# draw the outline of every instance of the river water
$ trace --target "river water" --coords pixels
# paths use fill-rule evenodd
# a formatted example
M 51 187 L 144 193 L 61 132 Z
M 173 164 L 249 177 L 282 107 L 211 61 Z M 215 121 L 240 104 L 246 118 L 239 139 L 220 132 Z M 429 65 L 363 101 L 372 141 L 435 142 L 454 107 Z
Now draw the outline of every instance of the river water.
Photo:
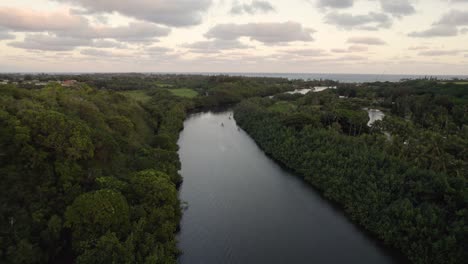
M 191 115 L 186 121 L 178 143 L 180 147 L 179 153 L 182 165 L 181 173 L 184 179 L 180 192 L 181 199 L 188 203 L 181 222 L 181 230 L 179 236 L 179 247 L 183 252 L 178 263 L 189 264 L 260 263 L 347 263 L 374 264 L 397 263 L 398 260 L 346 219 L 344 215 L 299 178 L 286 171 L 265 155 L 245 132 L 238 128 L 233 118 L 230 119 L 231 111 L 216 113 L 209 112 Z

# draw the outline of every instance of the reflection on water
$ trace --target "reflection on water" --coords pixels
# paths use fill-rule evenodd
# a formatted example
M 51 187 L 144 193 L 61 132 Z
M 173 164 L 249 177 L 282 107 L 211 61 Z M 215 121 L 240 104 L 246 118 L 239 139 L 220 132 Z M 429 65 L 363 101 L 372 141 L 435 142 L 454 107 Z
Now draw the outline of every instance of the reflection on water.
M 299 178 L 284 170 L 264 154 L 244 131 L 238 128 L 233 118 L 229 119 L 231 112 L 194 114 L 187 119 L 179 140 L 181 162 L 182 166 L 181 173 L 184 179 L 180 192 L 180 198 L 188 203 L 188 208 L 184 211 L 179 238 L 179 247 L 183 252 L 178 263 L 196 264 L 245 263 L 364 263 L 396 263 L 396 261 L 352 224 L 345 217 Z
M 313 88 L 311 88 L 297 89 L 293 91 L 284 92 L 287 94 L 300 94 L 304 95 L 312 91 L 313 92 L 319 92 L 323 91 L 327 89 L 335 89 L 338 87 L 334 86 L 317 86 Z M 271 96 L 268 98 L 272 98 L 275 96 Z
M 375 121 L 382 120 L 385 116 L 385 115 L 381 110 L 375 109 L 369 109 L 365 108 L 364 110 L 366 110 L 368 112 L 369 118 L 370 119 L 367 125 L 370 127 Z

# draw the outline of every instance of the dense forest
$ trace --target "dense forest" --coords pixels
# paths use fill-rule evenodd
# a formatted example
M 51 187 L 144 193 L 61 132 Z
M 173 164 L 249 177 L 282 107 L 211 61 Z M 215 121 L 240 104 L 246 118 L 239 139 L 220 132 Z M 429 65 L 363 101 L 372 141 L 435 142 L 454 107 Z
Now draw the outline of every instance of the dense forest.
M 175 237 L 181 215 L 181 202 L 178 197 L 178 188 L 181 183 L 177 141 L 187 113 L 237 105 L 234 115 L 237 121 L 270 156 L 296 172 L 330 199 L 340 204 L 353 220 L 390 245 L 403 251 L 413 263 L 460 263 L 467 258 L 468 232 L 467 180 L 468 162 L 468 85 L 432 80 L 421 80 L 387 83 L 342 84 L 334 81 L 221 76 L 130 74 L 38 75 L 4 74 L 0 79 L 10 82 L 0 88 L 0 263 L 175 263 L 179 254 Z M 285 93 L 296 89 L 312 88 L 316 86 L 332 86 L 337 88 L 305 95 Z M 369 126 L 367 108 L 380 109 L 386 114 L 385 118 Z
M 438 82 L 434 80 L 420 80 L 397 83 L 376 83 L 359 85 L 338 85 L 337 89 L 303 95 L 282 94 L 271 98 L 256 98 L 244 101 L 235 108 L 235 117 L 239 125 L 247 131 L 267 154 L 294 171 L 319 190 L 328 198 L 342 206 L 352 219 L 391 246 L 400 250 L 414 263 L 463 263 L 468 257 L 468 198 L 467 180 L 468 162 L 468 88 L 464 85 Z M 376 108 L 386 112 L 385 118 L 368 126 L 369 118 L 365 108 Z
M 27 90 L 9 86 L 0 88 L 0 173 L 2 177 L 0 204 L 1 223 L 0 228 L 0 261 L 10 263 L 67 263 L 76 257 L 76 263 L 171 263 L 178 253 L 174 236 L 180 216 L 180 212 L 176 186 L 181 182 L 176 142 L 178 133 L 185 117 L 185 103 L 167 93 L 157 93 L 144 106 L 120 93 L 96 90 L 86 85 L 70 89 L 53 84 L 41 89 Z
M 0 263 L 175 263 L 179 253 L 175 237 L 181 215 L 181 208 L 177 190 L 182 181 L 178 171 L 180 167 L 177 142 L 187 112 L 202 108 L 217 106 L 238 102 L 244 98 L 268 95 L 292 89 L 287 80 L 256 78 L 193 76 L 161 76 L 98 74 L 77 76 L 47 75 L 4 75 L 12 84 L 0 85 L 0 173 L 2 183 L 0 187 Z M 74 78 L 73 86 L 64 86 L 62 81 Z

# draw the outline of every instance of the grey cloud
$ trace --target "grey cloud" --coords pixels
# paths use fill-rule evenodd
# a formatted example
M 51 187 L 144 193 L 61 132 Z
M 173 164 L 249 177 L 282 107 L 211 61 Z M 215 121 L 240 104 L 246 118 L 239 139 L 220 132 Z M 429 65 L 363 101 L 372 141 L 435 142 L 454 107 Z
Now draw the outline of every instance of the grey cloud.
M 12 42 L 7 44 L 13 47 L 32 50 L 55 51 L 67 51 L 72 50 L 80 46 L 87 46 L 92 44 L 91 40 L 85 39 L 67 38 L 44 34 L 28 34 L 22 42 Z
M 468 32 L 468 28 L 464 28 L 460 30 L 460 33 L 463 34 L 467 34 Z
M 88 56 L 106 57 L 111 57 L 115 55 L 111 52 L 105 50 L 93 49 L 85 49 L 80 51 L 80 54 Z
M 468 11 L 451 10 L 451 11 L 442 16 L 442 18 L 437 22 L 433 24 L 430 28 L 426 30 L 413 32 L 408 34 L 409 36 L 414 37 L 427 37 L 425 38 L 434 37 L 446 37 L 457 36 L 459 32 L 458 28 L 458 27 L 468 25 Z M 464 34 L 464 29 L 461 29 L 460 32 Z
M 354 0 L 318 0 L 317 5 L 318 7 L 323 8 L 348 8 L 353 6 L 354 2 Z
M 191 52 L 198 53 L 216 53 L 224 50 L 228 50 L 241 49 L 249 48 L 251 47 L 242 43 L 238 40 L 230 40 L 214 39 L 216 40 L 201 41 L 183 45 L 183 47 L 188 48 L 189 48 Z
M 212 5 L 212 0 L 159 0 L 155 1 L 145 0 L 120 1 L 112 0 L 54 0 L 60 2 L 66 2 L 80 6 L 84 8 L 89 12 L 96 13 L 109 13 L 116 12 L 129 17 L 165 25 L 178 27 L 196 25 L 200 24 L 202 20 L 202 13 L 208 9 Z
M 423 51 L 418 54 L 421 56 L 450 56 L 457 55 L 465 51 L 461 50 L 429 50 L 427 51 Z
M 89 49 L 84 49 L 80 51 L 80 54 L 91 57 L 104 57 L 107 59 L 111 59 L 127 57 L 131 57 L 132 55 L 129 54 L 119 53 L 114 52 L 100 49 L 88 48 Z
M 416 11 L 412 4 L 407 0 L 394 0 L 390 1 L 386 0 L 380 0 L 381 5 L 384 12 L 389 13 L 397 17 L 399 17 L 414 14 Z
M 386 43 L 386 42 L 378 38 L 374 37 L 352 37 L 347 40 L 348 43 L 362 44 L 367 45 L 385 45 Z
M 108 38 L 117 39 L 121 41 L 144 41 L 151 40 L 156 37 L 167 36 L 170 32 L 169 28 L 160 26 L 147 22 L 133 22 L 126 26 L 111 27 L 109 26 L 91 26 L 88 20 L 84 17 L 66 10 L 47 12 L 28 10 L 24 10 L 12 8 L 0 8 L 0 28 L 10 29 L 19 32 L 46 32 L 53 33 L 59 36 L 71 38 L 97 39 Z
M 172 51 L 172 49 L 164 47 L 154 46 L 149 47 L 145 48 L 145 50 L 147 53 L 156 54 L 164 54 L 168 52 Z
M 364 52 L 368 51 L 368 47 L 355 45 L 350 46 L 348 49 L 350 52 Z
M 367 57 L 355 55 L 348 55 L 344 56 L 337 58 L 338 61 L 363 61 L 368 59 Z
M 350 53 L 365 52 L 369 50 L 368 47 L 365 46 L 353 45 L 345 49 L 332 49 L 331 51 L 335 53 Z
M 293 50 L 284 50 L 280 52 L 286 53 L 291 55 L 309 57 L 319 57 L 328 56 L 327 52 L 325 50 L 321 49 L 297 49 Z
M 0 7 L 0 26 L 6 28 L 17 31 L 31 32 L 52 31 L 64 31 L 81 29 L 87 26 L 87 20 L 79 16 L 74 15 L 67 11 L 43 12 L 39 12 L 28 9 L 22 9 L 6 7 Z
M 392 20 L 387 14 L 371 12 L 366 15 L 355 15 L 344 13 L 331 12 L 325 16 L 325 23 L 337 26 L 337 27 L 348 30 L 354 29 L 369 30 L 377 30 L 381 28 L 390 28 L 392 24 Z
M 455 36 L 458 34 L 458 30 L 456 27 L 452 26 L 440 25 L 436 25 L 426 30 L 413 32 L 408 34 L 409 36 L 414 37 L 430 38 L 431 37 L 444 37 Z
M 2 30 L 0 27 L 0 41 L 5 40 L 11 40 L 16 38 L 16 36 L 5 30 Z
M 213 38 L 225 40 L 234 40 L 243 37 L 248 37 L 252 40 L 256 40 L 268 44 L 278 44 L 299 41 L 313 41 L 312 34 L 315 30 L 304 27 L 298 23 L 288 21 L 290 22 L 278 23 L 259 23 L 237 24 L 219 24 L 209 30 L 205 36 L 208 38 Z
M 97 27 L 91 28 L 84 32 L 82 32 L 82 37 L 101 38 L 110 38 L 117 39 L 123 41 L 135 42 L 145 41 L 157 37 L 166 36 L 170 33 L 170 29 L 165 27 L 158 26 L 150 23 L 140 22 L 133 22 L 126 26 L 112 27 Z M 73 31 L 71 34 L 74 35 Z
M 468 11 L 464 11 L 452 10 L 451 11 L 444 15 L 436 24 L 441 25 L 448 25 L 457 26 L 468 25 Z
M 266 13 L 275 11 L 275 9 L 270 3 L 266 1 L 261 1 L 255 0 L 248 4 L 244 3 L 240 3 L 236 1 L 231 9 L 230 13 L 233 14 L 242 14 L 246 13 L 249 14 L 262 13 Z
M 92 46 L 98 48 L 127 48 L 127 45 L 124 44 L 120 42 L 109 40 L 102 39 L 98 39 L 93 41 Z

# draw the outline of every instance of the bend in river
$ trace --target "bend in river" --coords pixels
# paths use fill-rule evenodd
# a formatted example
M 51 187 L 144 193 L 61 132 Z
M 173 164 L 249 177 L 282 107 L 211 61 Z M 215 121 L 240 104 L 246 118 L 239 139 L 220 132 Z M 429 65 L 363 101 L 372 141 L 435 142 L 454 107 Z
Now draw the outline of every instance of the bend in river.
M 209 112 L 191 115 L 185 122 L 185 127 L 180 136 L 179 142 L 182 167 L 181 173 L 184 179 L 180 192 L 181 200 L 188 202 L 188 208 L 183 215 L 179 237 L 179 247 L 183 252 L 178 263 L 196 264 L 227 263 L 394 263 L 399 261 L 367 236 L 347 219 L 344 215 L 299 178 L 282 168 L 264 154 L 250 137 L 242 130 L 238 128 L 230 111 L 218 113 Z

